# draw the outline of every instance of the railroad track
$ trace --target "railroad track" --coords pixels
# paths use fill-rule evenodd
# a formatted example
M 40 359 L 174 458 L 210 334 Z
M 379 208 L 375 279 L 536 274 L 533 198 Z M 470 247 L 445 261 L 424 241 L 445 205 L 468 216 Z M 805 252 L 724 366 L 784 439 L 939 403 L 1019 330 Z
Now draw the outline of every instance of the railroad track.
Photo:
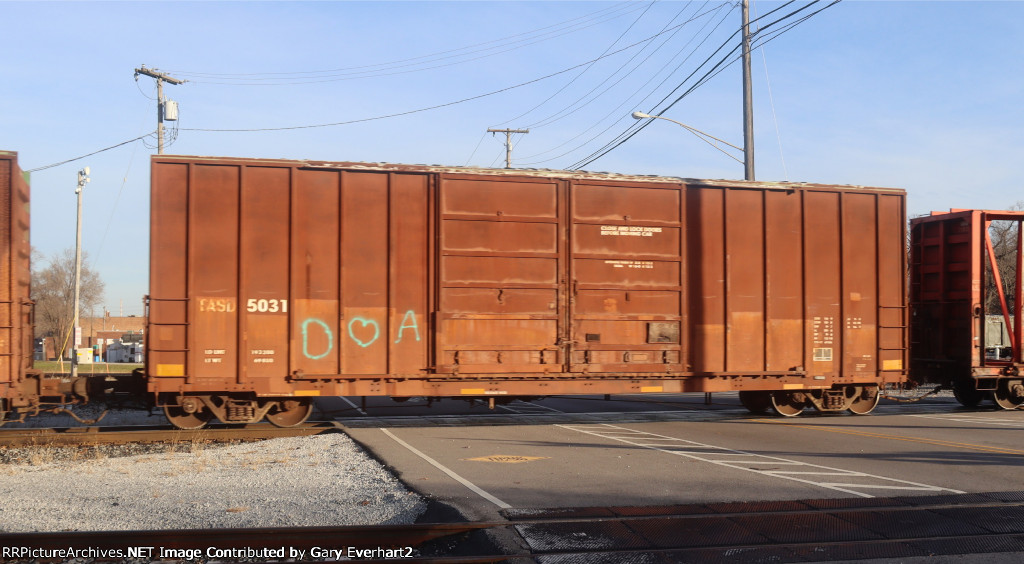
M 814 500 L 700 504 L 654 507 L 610 507 L 504 510 L 507 521 L 340 527 L 104 532 L 25 533 L 0 534 L 0 546 L 56 551 L 73 547 L 91 548 L 94 559 L 112 561 L 126 558 L 128 548 L 149 547 L 151 557 L 186 554 L 218 557 L 232 555 L 265 562 L 342 561 L 344 557 L 368 556 L 364 562 L 464 563 L 469 562 L 692 562 L 793 562 L 993 553 L 1024 553 L 1024 492 L 999 492 L 995 493 L 885 498 L 822 499 Z M 527 549 L 518 554 L 471 553 L 461 549 L 458 556 L 437 554 L 438 546 L 452 548 L 451 542 L 433 545 L 429 542 L 455 536 L 457 541 L 480 530 L 510 528 L 522 538 Z M 103 551 L 123 551 L 109 557 L 95 554 Z
M 216 425 L 196 430 L 180 430 L 169 425 L 157 426 L 122 426 L 118 427 L 88 426 L 44 428 L 0 428 L 0 447 L 41 446 L 91 446 L 95 445 L 159 443 L 166 442 L 191 442 L 195 441 L 214 442 L 256 440 L 314 435 L 338 430 L 338 426 L 329 422 L 315 422 L 282 429 L 266 423 L 243 425 Z

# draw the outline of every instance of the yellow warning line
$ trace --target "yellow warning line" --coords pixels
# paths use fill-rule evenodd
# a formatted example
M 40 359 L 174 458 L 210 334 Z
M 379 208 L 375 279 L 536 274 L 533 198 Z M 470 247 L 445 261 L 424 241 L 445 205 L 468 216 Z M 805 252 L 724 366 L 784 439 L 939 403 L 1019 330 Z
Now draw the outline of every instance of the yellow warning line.
M 1016 455 L 1024 455 L 1024 450 L 998 447 L 992 447 L 967 443 L 921 438 L 903 437 L 877 433 L 829 428 L 823 426 L 792 423 L 781 421 L 765 419 L 752 420 L 752 422 L 768 423 L 806 429 L 852 435 L 864 437 L 911 442 L 985 452 Z

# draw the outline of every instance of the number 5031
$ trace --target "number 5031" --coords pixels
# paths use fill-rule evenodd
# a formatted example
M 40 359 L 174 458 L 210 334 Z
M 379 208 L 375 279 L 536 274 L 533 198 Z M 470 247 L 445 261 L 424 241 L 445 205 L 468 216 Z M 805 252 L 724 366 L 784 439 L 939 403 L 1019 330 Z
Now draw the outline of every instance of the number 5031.
M 275 313 L 279 312 L 286 313 L 288 312 L 288 300 L 268 299 L 248 299 L 247 304 L 247 312 L 262 312 Z

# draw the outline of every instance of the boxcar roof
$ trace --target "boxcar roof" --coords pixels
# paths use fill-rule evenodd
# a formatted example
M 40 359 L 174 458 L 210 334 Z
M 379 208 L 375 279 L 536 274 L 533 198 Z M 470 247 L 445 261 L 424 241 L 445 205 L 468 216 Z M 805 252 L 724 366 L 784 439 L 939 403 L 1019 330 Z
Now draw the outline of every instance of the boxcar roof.
M 443 173 L 501 177 L 508 176 L 605 181 L 671 183 L 701 186 L 734 187 L 747 187 L 755 189 L 784 190 L 807 189 L 833 189 L 878 191 L 902 193 L 906 191 L 898 188 L 780 181 L 755 181 L 716 179 L 701 179 L 652 175 L 634 175 L 604 172 L 544 169 L 504 169 L 458 166 L 359 162 L 281 159 L 170 155 L 152 155 L 153 162 L 204 162 L 210 164 L 249 164 L 259 166 L 281 166 L 307 168 L 391 172 Z

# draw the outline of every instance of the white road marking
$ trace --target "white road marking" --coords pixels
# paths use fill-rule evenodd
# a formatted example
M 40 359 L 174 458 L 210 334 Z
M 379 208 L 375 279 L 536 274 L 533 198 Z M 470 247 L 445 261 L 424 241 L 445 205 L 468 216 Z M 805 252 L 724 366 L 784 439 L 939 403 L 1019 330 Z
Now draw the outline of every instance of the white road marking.
M 381 429 L 382 432 L 404 447 L 464 486 L 502 509 L 511 508 L 511 506 L 482 489 L 417 449 L 396 436 L 387 429 Z
M 653 445 L 621 437 L 622 428 L 609 424 L 588 425 L 557 425 L 562 428 L 640 447 L 689 458 L 717 465 L 807 484 L 867 498 L 876 496 L 860 490 L 873 490 L 878 489 L 935 492 L 965 493 L 961 491 L 931 485 L 808 463 L 799 461 L 741 451 L 653 433 L 644 433 L 644 440 L 674 441 L 676 445 L 660 443 Z M 809 469 L 801 473 L 785 470 L 768 469 L 759 467 L 779 465 Z M 835 482 L 818 479 L 826 476 L 840 476 L 848 480 L 842 482 Z M 742 457 L 739 461 L 733 457 Z
M 961 491 L 892 478 L 741 451 L 627 428 L 609 424 L 594 423 L 578 425 L 556 425 L 562 428 L 628 444 L 732 468 L 803 483 L 867 498 L 876 496 L 860 490 L 873 490 L 882 489 L 902 491 L 965 493 Z M 526 402 L 516 402 L 510 406 L 501 406 L 506 410 L 518 413 L 537 412 L 538 408 L 557 413 L 564 413 L 559 410 Z M 807 468 L 800 471 L 758 468 L 762 466 L 785 466 Z M 844 482 L 827 481 L 829 476 L 837 476 L 855 480 Z
M 497 406 L 500 408 L 515 413 L 565 413 L 565 412 L 552 408 L 527 402 L 515 401 L 515 408 L 504 405 Z
M 360 413 L 363 415 L 367 415 L 367 413 L 362 409 L 351 401 L 346 397 L 342 396 L 339 396 L 343 401 L 347 403 L 354 408 Z
M 1012 419 L 987 416 L 983 415 L 977 416 L 973 416 L 960 414 L 936 415 L 912 414 L 911 417 L 925 418 L 978 424 L 989 424 L 998 426 L 1017 427 L 1024 427 L 1024 419 Z

